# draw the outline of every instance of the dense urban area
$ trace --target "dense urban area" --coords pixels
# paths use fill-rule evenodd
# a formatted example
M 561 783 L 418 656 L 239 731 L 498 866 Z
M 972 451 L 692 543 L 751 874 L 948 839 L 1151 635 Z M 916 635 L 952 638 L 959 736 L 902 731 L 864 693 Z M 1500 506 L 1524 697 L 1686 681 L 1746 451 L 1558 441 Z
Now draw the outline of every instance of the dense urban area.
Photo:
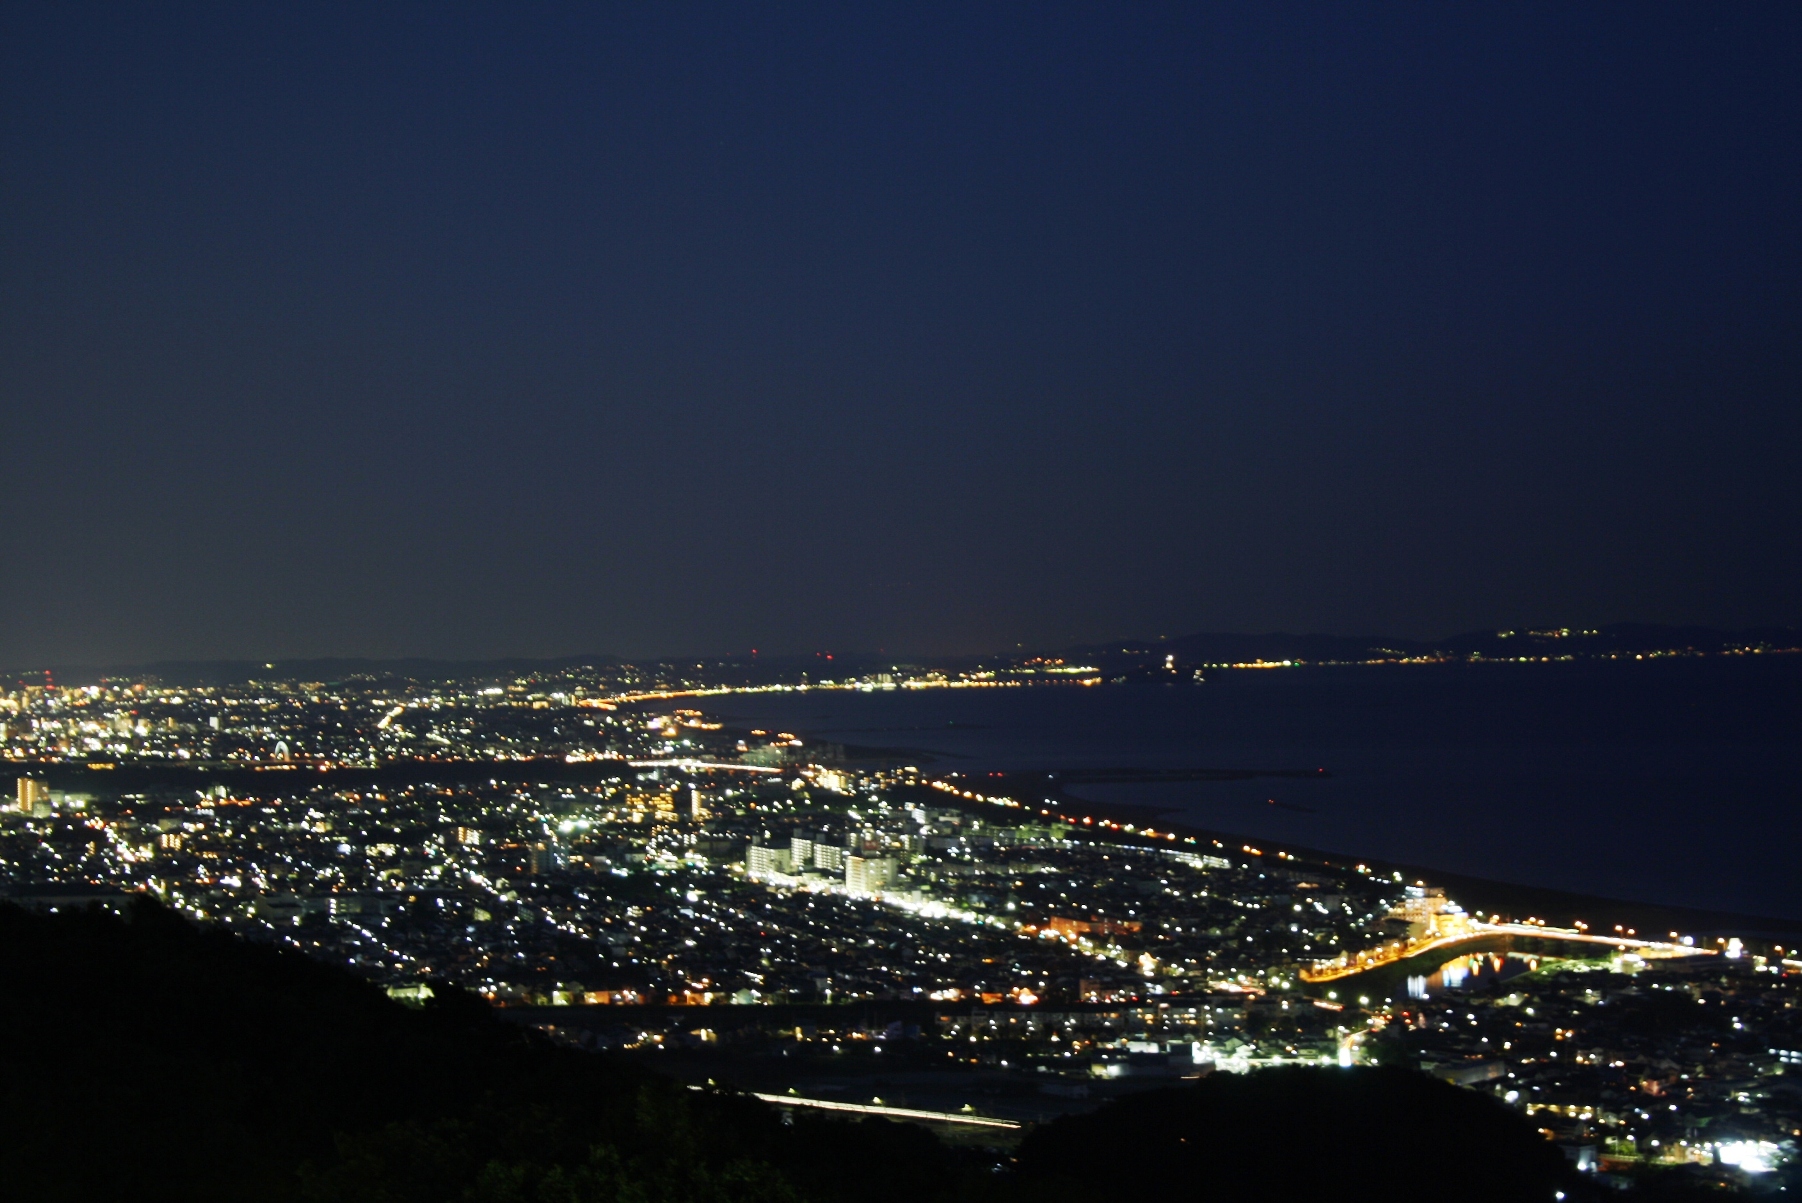
M 559 1037 L 792 1102 L 966 1119 L 976 1132 L 1014 1128 L 1151 1084 L 1283 1064 L 1400 1064 L 1490 1094 L 1523 1111 L 1582 1168 L 1610 1181 L 1664 1166 L 1753 1187 L 1789 1173 L 1802 1123 L 1802 958 L 1766 937 L 1549 929 L 1530 916 L 1469 915 L 1430 883 L 1375 869 L 1070 812 L 1057 799 L 911 764 L 896 751 L 814 743 L 793 732 L 730 727 L 708 712 L 719 683 L 613 666 L 434 685 L 394 676 L 176 687 L 141 678 L 72 688 L 23 683 L 0 699 L 0 740 L 17 788 L 0 827 L 0 872 L 15 902 L 35 909 L 117 905 L 142 892 L 201 921 L 351 968 L 405 1001 L 459 985 Z M 1005 671 L 813 681 L 811 688 L 1083 688 L 1100 679 L 1090 667 L 1043 660 Z

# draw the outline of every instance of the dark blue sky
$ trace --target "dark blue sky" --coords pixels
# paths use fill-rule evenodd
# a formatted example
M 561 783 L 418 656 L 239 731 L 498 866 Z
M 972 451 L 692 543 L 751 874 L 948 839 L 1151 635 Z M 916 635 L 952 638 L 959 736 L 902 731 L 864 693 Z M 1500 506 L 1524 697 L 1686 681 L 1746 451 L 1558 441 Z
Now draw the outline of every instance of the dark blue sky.
M 131 661 L 164 657 L 974 648 L 1219 629 L 1442 634 L 1465 628 L 1622 620 L 1802 624 L 1802 9 L 1793 4 L 1136 6 L 10 5 L 0 11 L 0 663 Z

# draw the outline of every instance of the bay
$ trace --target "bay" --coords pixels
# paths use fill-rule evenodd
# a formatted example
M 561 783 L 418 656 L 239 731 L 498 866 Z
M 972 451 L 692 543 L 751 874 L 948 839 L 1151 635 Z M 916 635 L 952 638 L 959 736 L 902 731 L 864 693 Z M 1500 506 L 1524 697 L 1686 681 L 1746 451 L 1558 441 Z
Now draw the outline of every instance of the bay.
M 1245 837 L 1586 894 L 1802 919 L 1802 656 L 1749 656 L 1536 664 L 1387 665 L 1217 671 L 1202 685 L 1122 685 L 858 692 L 827 690 L 718 698 L 708 710 L 729 719 L 851 745 L 913 748 L 935 757 L 934 771 L 1121 767 L 1326 770 L 1324 777 L 1083 787 L 1076 792 L 1096 800 L 1167 807 L 1176 821 Z

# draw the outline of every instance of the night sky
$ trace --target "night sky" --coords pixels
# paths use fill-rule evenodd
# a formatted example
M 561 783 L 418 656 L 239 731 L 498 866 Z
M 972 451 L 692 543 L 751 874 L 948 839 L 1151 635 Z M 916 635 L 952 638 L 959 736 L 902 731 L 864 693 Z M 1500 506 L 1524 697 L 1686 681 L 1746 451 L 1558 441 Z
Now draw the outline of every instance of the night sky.
M 1441 635 L 1485 626 L 1661 621 L 1731 626 L 1802 622 L 1802 5 L 1684 4 L 1172 5 L 143 5 L 5 4 L 0 31 L 0 664 L 127 663 L 166 658 L 868 650 L 939 652 L 1218 630 Z

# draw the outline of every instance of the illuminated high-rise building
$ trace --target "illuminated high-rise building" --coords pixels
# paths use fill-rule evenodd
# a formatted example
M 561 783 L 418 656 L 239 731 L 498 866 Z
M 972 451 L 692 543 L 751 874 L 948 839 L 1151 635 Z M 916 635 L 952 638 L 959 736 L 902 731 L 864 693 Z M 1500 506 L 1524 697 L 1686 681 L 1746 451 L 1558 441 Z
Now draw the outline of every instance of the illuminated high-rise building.
M 746 866 L 748 875 L 754 879 L 764 878 L 773 875 L 789 875 L 793 866 L 791 849 L 770 846 L 754 842 L 746 850 Z
M 847 892 L 856 895 L 873 895 L 879 893 L 891 883 L 896 873 L 897 861 L 894 857 L 849 855 L 844 858 L 846 888 Z
M 28 777 L 19 777 L 17 781 L 17 807 L 23 814 L 34 815 L 47 812 L 50 806 L 50 793 L 46 784 L 40 780 Z

